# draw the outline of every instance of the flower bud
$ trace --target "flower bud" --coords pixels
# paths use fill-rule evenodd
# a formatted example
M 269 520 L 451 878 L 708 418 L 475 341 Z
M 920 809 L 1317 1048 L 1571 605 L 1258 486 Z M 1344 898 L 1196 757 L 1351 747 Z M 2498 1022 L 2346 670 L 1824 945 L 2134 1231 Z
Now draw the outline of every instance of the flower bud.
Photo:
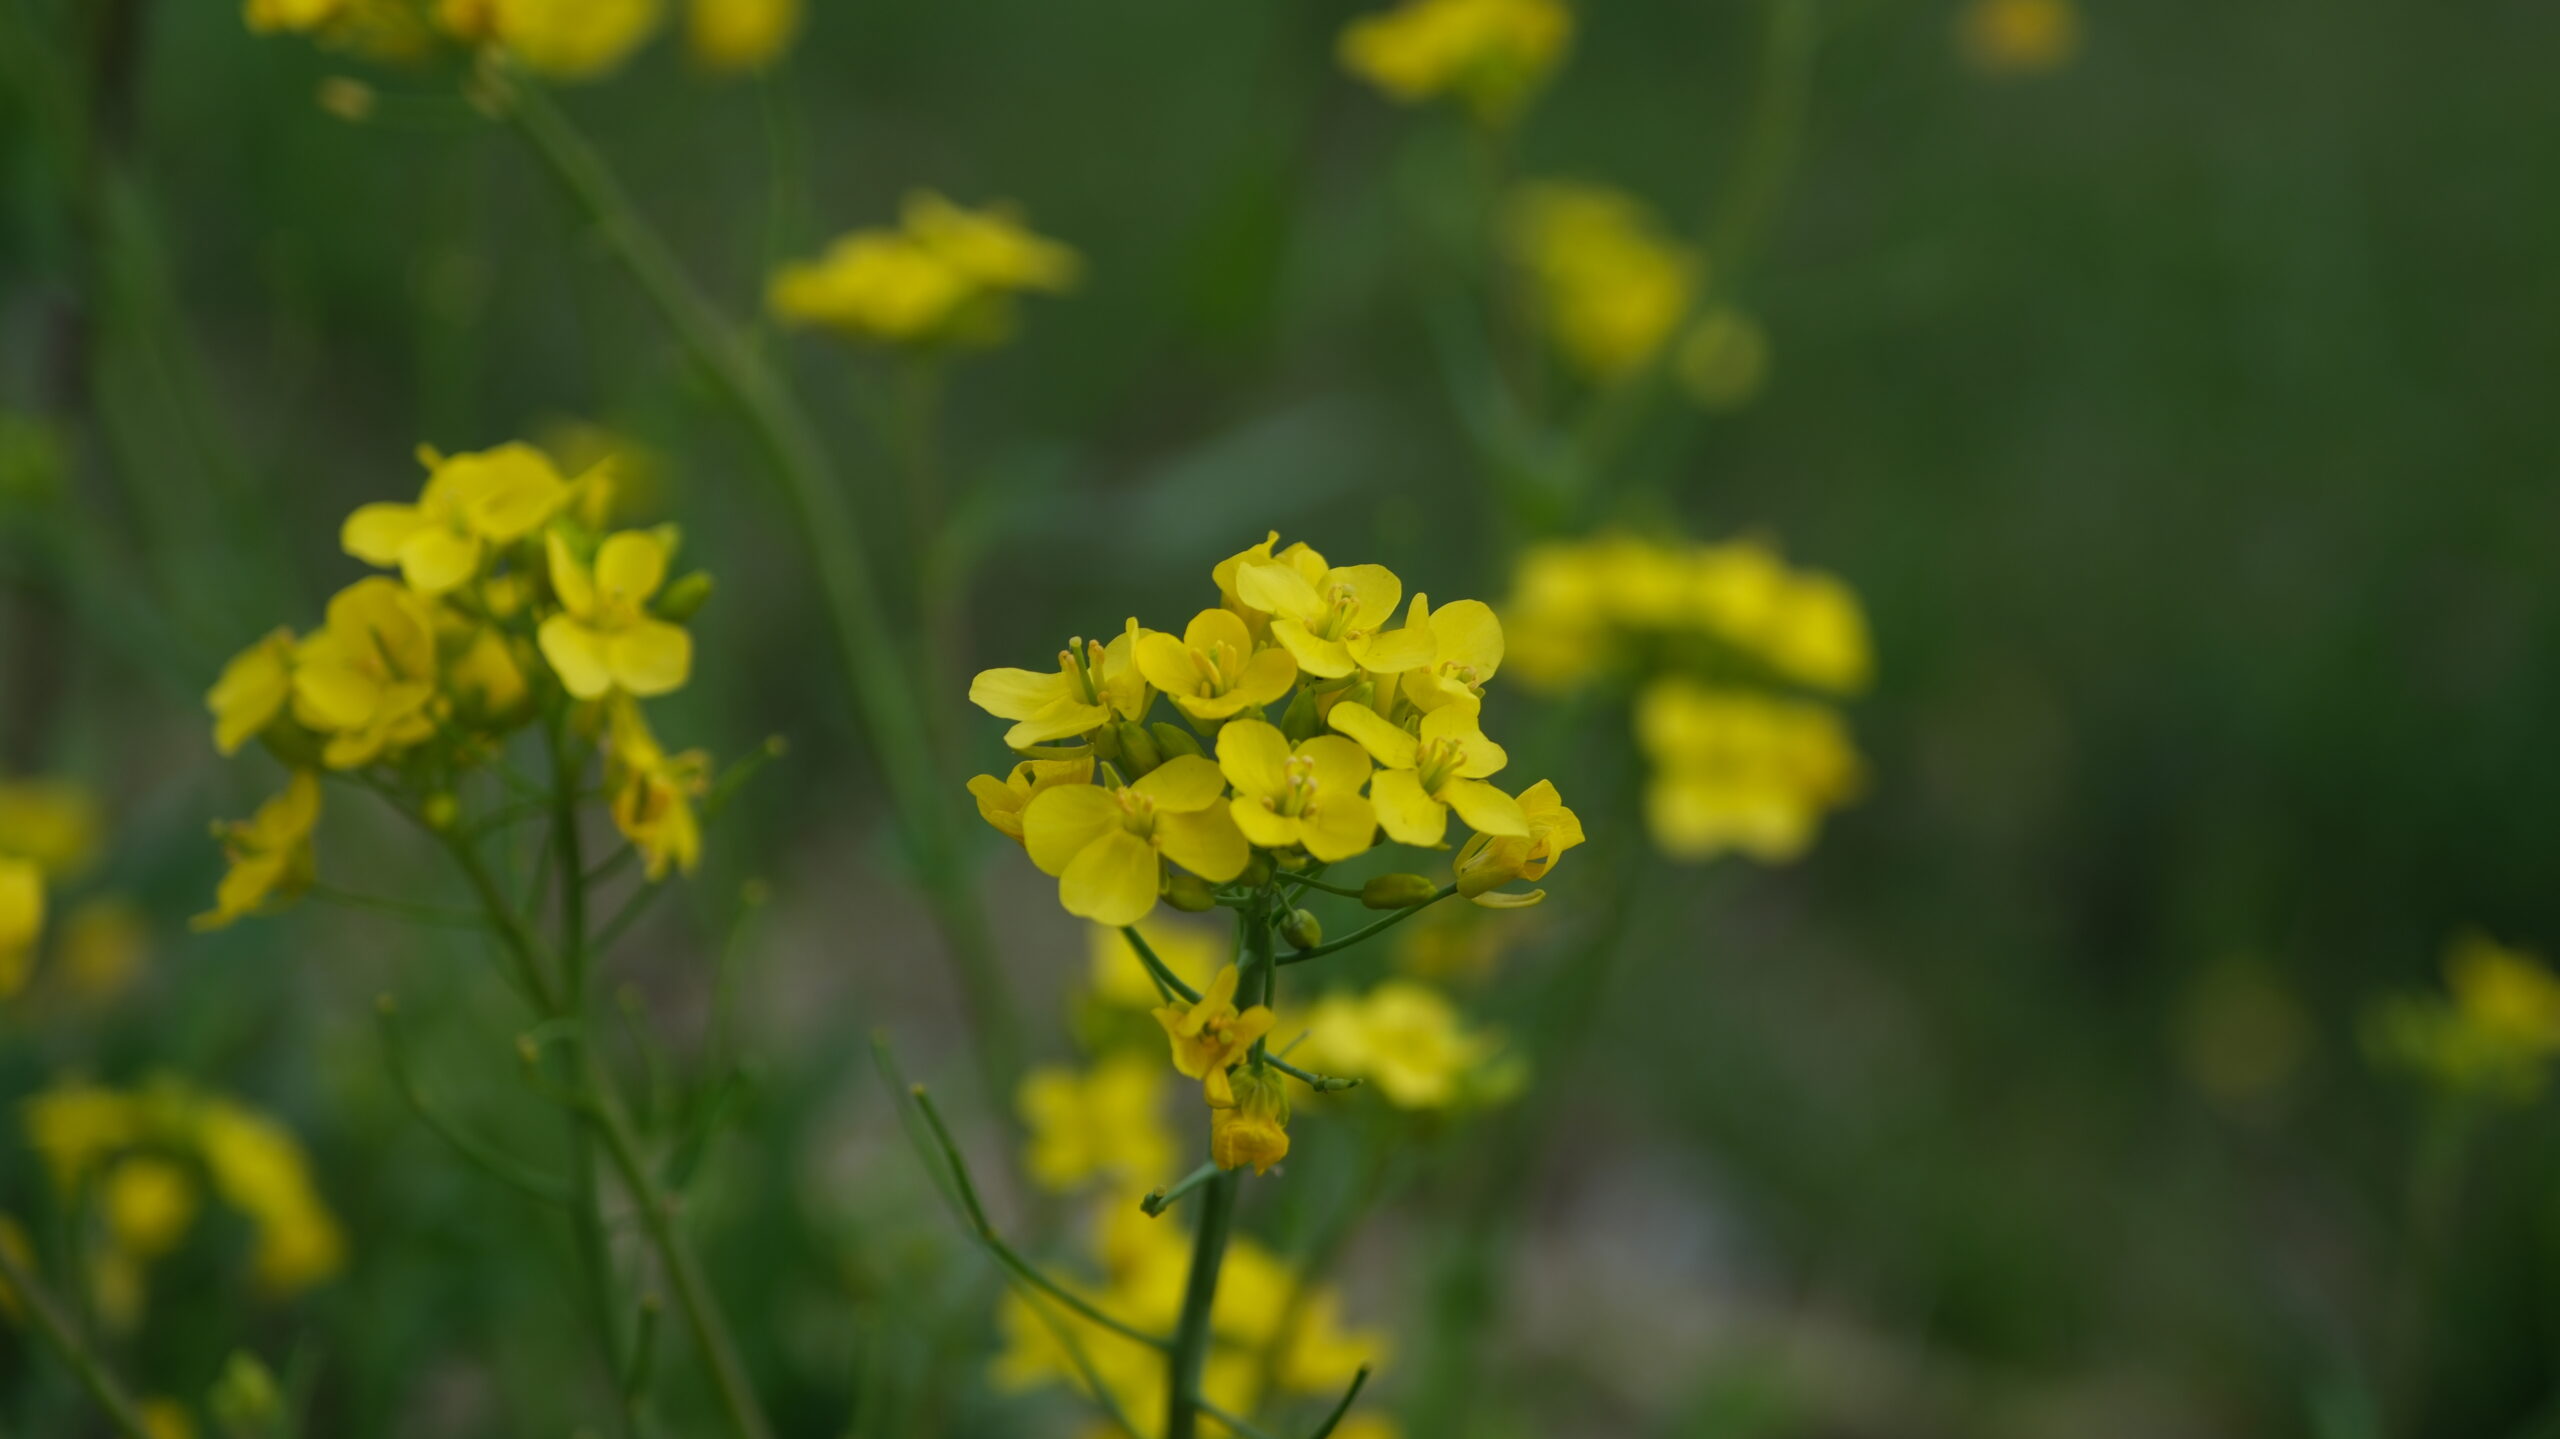
M 426 797 L 421 806 L 420 816 L 428 827 L 438 832 L 449 831 L 458 819 L 459 807 L 456 797 L 450 791 L 439 791 Z
M 1320 704 L 1312 687 L 1300 689 L 1281 719 L 1279 727 L 1293 744 L 1302 743 L 1315 735 L 1324 731 Z
M 1314 948 L 1324 942 L 1321 923 L 1312 912 L 1302 907 L 1291 911 L 1280 927 L 1281 936 L 1295 948 L 1302 951 Z
M 713 577 L 706 571 L 694 571 L 675 580 L 661 593 L 654 607 L 660 617 L 672 623 L 683 624 L 695 616 L 711 597 L 715 587 Z
M 1200 745 L 1191 732 L 1177 725 L 1159 721 L 1149 726 L 1149 731 L 1154 738 L 1160 753 L 1166 759 L 1183 756 L 1205 757 Z
M 1250 1164 L 1258 1176 L 1285 1158 L 1290 1148 L 1285 1127 L 1291 1111 L 1283 1077 L 1275 1070 L 1255 1062 L 1237 1069 L 1231 1077 L 1235 1104 L 1212 1111 L 1212 1158 L 1221 1168 L 1233 1170 Z
M 1217 907 L 1213 888 L 1204 880 L 1190 872 L 1169 867 L 1163 886 L 1163 899 L 1175 909 L 1195 913 L 1203 913 Z
M 1416 907 L 1430 902 L 1438 892 L 1437 886 L 1426 876 L 1410 873 L 1391 873 L 1370 878 L 1363 886 L 1360 897 L 1364 906 L 1373 910 L 1392 910 Z
M 1270 883 L 1274 873 L 1274 864 L 1267 853 L 1257 850 L 1252 853 L 1239 880 L 1249 888 L 1259 888 Z
M 1116 727 L 1120 751 L 1131 779 L 1139 778 L 1159 767 L 1165 758 L 1149 731 L 1136 723 L 1123 721 Z

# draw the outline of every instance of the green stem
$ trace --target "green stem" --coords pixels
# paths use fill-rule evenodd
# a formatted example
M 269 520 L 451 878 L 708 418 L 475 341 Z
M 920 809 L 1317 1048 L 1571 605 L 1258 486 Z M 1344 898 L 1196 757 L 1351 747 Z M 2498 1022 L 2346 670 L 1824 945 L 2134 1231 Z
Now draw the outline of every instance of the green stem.
M 1198 1439 L 1202 1380 L 1211 1337 L 1211 1318 L 1241 1175 L 1228 1170 L 1209 1182 L 1202 1194 L 1194 1249 L 1169 1364 L 1165 1439 Z
M 1291 965 L 1323 957 L 1357 945 L 1368 940 L 1457 893 L 1457 886 L 1453 883 L 1443 887 L 1424 903 L 1400 910 L 1342 938 L 1277 958 L 1277 965 Z
M 99 1356 L 90 1349 L 60 1305 L 10 1246 L 0 1243 L 0 1279 L 46 1344 L 74 1375 L 124 1439 L 154 1439 L 132 1397 Z
M 1202 1164 L 1171 1186 L 1152 1191 L 1141 1200 L 1141 1210 L 1151 1218 L 1158 1217 L 1190 1192 L 1213 1179 L 1222 1172 L 1213 1160 Z
M 377 1000 L 377 1017 L 394 1083 L 419 1119 L 470 1163 L 539 1202 L 569 1208 L 576 1202 L 566 1184 L 538 1173 L 469 1133 L 429 1101 L 416 1079 L 398 1023 L 396 1001 L 387 993 Z
M 1019 1028 L 952 821 L 927 729 L 927 710 L 914 694 L 847 497 L 807 416 L 766 362 L 711 306 L 657 234 L 641 217 L 602 158 L 539 88 L 520 75 L 502 75 L 496 102 L 754 435 L 780 484 L 809 550 L 849 683 L 934 918 L 960 973 L 989 1101 L 1001 1105 L 1011 1096 L 1020 1070 Z
M 1185 982 L 1164 963 L 1133 925 L 1120 930 L 1161 990 L 1167 991 L 1187 1003 L 1198 1003 L 1201 993 Z

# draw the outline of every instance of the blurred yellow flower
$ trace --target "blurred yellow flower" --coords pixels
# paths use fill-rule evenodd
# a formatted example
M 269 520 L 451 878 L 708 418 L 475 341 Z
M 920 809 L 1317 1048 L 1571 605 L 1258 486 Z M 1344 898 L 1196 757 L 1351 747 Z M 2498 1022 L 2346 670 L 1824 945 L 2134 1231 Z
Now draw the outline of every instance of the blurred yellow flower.
M 1353 20 L 1341 33 L 1338 56 L 1345 67 L 1396 100 L 1410 104 L 1445 96 L 1458 100 L 1482 123 L 1509 121 L 1551 75 L 1571 37 L 1574 17 L 1560 0 L 1407 0 L 1395 9 Z
M 981 817 L 991 826 L 1019 843 L 1024 843 L 1023 814 L 1033 799 L 1046 790 L 1064 784 L 1090 784 L 1094 769 L 1094 757 L 1088 752 L 1063 760 L 1026 760 L 1018 762 L 1005 779 L 983 774 L 968 781 L 967 789 L 976 800 Z
M 1528 831 L 1524 837 L 1477 832 L 1462 846 L 1452 868 L 1459 893 L 1482 908 L 1522 908 L 1543 900 L 1543 890 L 1513 895 L 1500 887 L 1522 878 L 1533 882 L 1544 877 L 1564 852 L 1585 842 L 1584 830 L 1576 814 L 1562 803 L 1559 793 L 1551 781 L 1541 780 L 1519 796 L 1517 802 Z
M 178 1401 L 163 1396 L 139 1402 L 139 1414 L 147 1439 L 194 1439 L 198 1431 L 186 1407 Z
M 1374 843 L 1378 817 L 1371 801 L 1361 793 L 1373 773 L 1369 757 L 1355 742 L 1332 735 L 1316 735 L 1293 748 L 1281 730 L 1261 720 L 1239 719 L 1222 726 L 1216 738 L 1219 770 L 1236 791 L 1228 806 L 1236 825 L 1253 844 L 1275 849 L 1297 847 L 1327 863 L 1342 861 L 1367 850 Z
M 1199 611 L 1179 638 L 1158 631 L 1142 634 L 1136 648 L 1138 667 L 1151 686 L 1165 693 L 1184 714 L 1206 729 L 1245 711 L 1266 706 L 1288 694 L 1297 680 L 1297 666 L 1286 649 L 1274 647 L 1257 648 L 1244 620 L 1231 611 L 1222 608 Z
M 1223 801 L 1225 786 L 1217 767 L 1199 756 L 1177 756 L 1126 787 L 1114 790 L 1088 784 L 1059 785 L 1035 796 L 1023 812 L 1024 837 L 1029 856 L 1042 871 L 1060 879 L 1061 903 L 1071 913 L 1109 925 L 1133 925 L 1155 907 L 1161 886 L 1161 860 L 1169 860 L 1212 884 L 1230 881 L 1243 871 L 1250 851 Z
M 74 999 L 98 1004 L 125 992 L 150 956 L 152 928 L 146 915 L 131 902 L 111 897 L 88 901 L 72 909 L 60 925 L 56 949 L 58 982 Z
M 7 998 L 22 989 L 32 969 L 36 943 L 42 933 L 46 914 L 46 895 L 41 870 L 27 861 L 0 855 L 0 998 Z
M 295 771 L 284 792 L 266 802 L 247 822 L 215 825 L 215 834 L 222 842 L 229 868 L 217 889 L 215 910 L 196 916 L 191 923 L 198 930 L 220 929 L 248 915 L 265 912 L 295 897 L 310 885 L 314 876 L 313 833 L 322 809 L 320 782 L 311 771 Z
M 1837 694 L 1862 690 L 1872 678 L 1872 647 L 1864 611 L 1855 593 L 1837 577 L 1818 571 L 1793 569 L 1765 542 L 1749 539 L 1713 544 L 1666 543 L 1630 535 L 1605 535 L 1594 539 L 1538 545 L 1522 557 L 1507 611 L 1512 660 L 1521 678 L 1541 688 L 1565 688 L 1588 681 L 1627 656 L 1698 640 L 1772 669 L 1782 679 Z
M 1090 932 L 1090 981 L 1095 995 L 1109 1003 L 1132 1009 L 1152 1009 L 1164 1000 L 1125 936 L 1119 929 L 1096 925 Z M 1198 923 L 1180 923 L 1156 917 L 1135 927 L 1157 957 L 1177 978 L 1197 989 L 1206 984 L 1230 951 L 1228 938 Z
M 1621 380 L 1643 368 L 1661 350 L 1687 314 L 1705 270 L 1704 259 L 1663 233 L 1654 215 L 1632 196 L 1605 186 L 1577 182 L 1545 181 L 1523 184 L 1507 203 L 1504 234 L 1512 260 L 1528 278 L 1541 323 L 1559 354 L 1586 378 L 1602 382 Z
M 1153 1184 L 1165 1178 L 1174 1165 L 1174 1140 L 1162 1121 L 1163 1074 L 1160 1065 L 1139 1055 L 1123 1054 L 1104 1058 L 1086 1073 L 1055 1067 L 1036 1069 L 1023 1080 L 1016 1094 L 1016 1107 L 1029 1132 L 1024 1163 L 1033 1180 L 1054 1191 L 1067 1192 L 1097 1178 L 1119 1187 Z
M 68 780 L 34 779 L 0 782 L 0 854 L 30 862 L 51 879 L 66 878 L 86 869 L 94 860 L 103 840 L 104 822 L 99 802 L 86 786 Z
M 1709 410 L 1724 411 L 1742 408 L 1756 398 L 1766 383 L 1770 362 L 1770 345 L 1766 330 L 1756 319 L 1729 306 L 1711 308 L 1683 338 L 1675 363 L 1675 374 L 1692 399 Z
M 1073 250 L 1034 234 L 1006 207 L 969 211 L 930 191 L 909 195 L 899 230 L 865 229 L 841 237 L 817 260 L 787 265 L 772 278 L 767 303 L 776 317 L 789 324 L 826 326 L 853 340 L 923 348 L 998 344 L 1012 332 L 1012 296 L 1028 291 L 1059 292 L 1072 288 L 1081 265 Z
M 1398 979 L 1381 983 L 1364 996 L 1331 995 L 1320 1001 L 1309 1018 L 1308 1063 L 1326 1071 L 1360 1078 L 1399 1109 L 1441 1109 L 1461 1104 L 1497 1102 L 1517 1092 L 1526 1075 L 1517 1062 L 1504 1060 L 1500 1035 L 1468 1029 L 1454 1005 L 1440 991 L 1414 981 Z
M 345 0 L 247 0 L 244 9 L 244 23 L 253 33 L 313 32 L 336 19 L 345 8 Z
M 2078 54 L 2081 43 L 2081 19 L 2073 0 L 1971 0 L 1957 19 L 1957 39 L 1962 54 L 1977 70 L 1992 76 L 2019 76 L 2049 73 L 2067 66 Z
M 343 1266 L 344 1240 L 336 1222 L 312 1185 L 307 1158 L 291 1134 L 275 1121 L 228 1100 L 205 1096 L 195 1114 L 195 1139 L 214 1186 L 226 1202 L 249 1216 L 257 1230 L 252 1260 L 259 1282 L 271 1292 L 291 1295 L 332 1277 Z
M 215 720 L 215 741 L 218 751 L 228 757 L 259 735 L 282 713 L 293 692 L 294 635 L 290 629 L 279 627 L 230 660 L 207 695 L 207 705 Z
M 1420 717 L 1418 737 L 1363 706 L 1347 702 L 1336 705 L 1327 716 L 1328 725 L 1358 742 L 1381 767 L 1369 788 L 1380 826 L 1400 844 L 1437 847 L 1445 833 L 1451 808 L 1477 833 L 1527 837 L 1531 831 L 1517 801 L 1483 779 L 1506 766 L 1507 754 L 1480 731 L 1475 704 L 1447 704 Z
M 142 1110 L 124 1093 L 80 1080 L 58 1081 L 23 1102 L 20 1111 L 31 1147 L 38 1153 L 57 1189 L 68 1192 L 99 1166 L 106 1156 L 135 1143 L 145 1130 Z
M 1250 1165 L 1258 1176 L 1287 1157 L 1291 1143 L 1285 1128 L 1291 1113 L 1284 1078 L 1279 1072 L 1259 1063 L 1250 1063 L 1237 1070 L 1230 1081 L 1232 1104 L 1212 1110 L 1211 1157 L 1220 1168 L 1231 1170 Z
M 98 1194 L 110 1239 L 124 1252 L 146 1260 L 166 1253 L 177 1245 L 192 1222 L 198 1207 L 198 1190 L 191 1171 L 167 1158 L 145 1154 L 124 1158 L 108 1171 Z
M 802 0 L 691 0 L 688 15 L 687 38 L 692 55 L 703 66 L 721 72 L 751 72 L 768 68 L 788 50 L 802 23 Z
M 2368 1016 L 2365 1039 L 2375 1058 L 2418 1072 L 2446 1089 L 2523 1102 L 2539 1097 L 2547 1089 L 2551 1065 L 2560 1057 L 2560 979 L 2536 957 L 2475 934 L 2460 937 L 2448 951 L 2445 966 L 2450 1001 L 2410 995 L 2383 1002 Z
M 468 41 L 500 43 L 535 73 L 557 81 L 595 80 L 617 69 L 651 38 L 662 19 L 662 0 L 442 0 L 438 18 L 448 32 Z
M 1179 1074 L 1203 1080 L 1204 1094 L 1211 1108 L 1231 1108 L 1235 1098 L 1227 1070 L 1244 1058 L 1254 1042 L 1269 1033 L 1276 1021 L 1271 1010 L 1259 1004 L 1240 1010 L 1235 1002 L 1241 976 L 1237 966 L 1230 964 L 1220 969 L 1197 1003 L 1176 1000 L 1151 1012 L 1170 1040 L 1172 1061 Z
M 1734 850 L 1768 863 L 1787 863 L 1806 852 L 1824 814 L 1855 794 L 1863 769 L 1838 715 L 1828 706 L 1668 679 L 1648 686 L 1637 702 L 1638 739 L 1654 768 L 1645 799 L 1648 822 L 1657 845 L 1677 860 L 1703 860 Z
M 433 619 L 425 600 L 396 581 L 378 577 L 358 581 L 330 599 L 323 628 L 301 641 L 293 668 L 294 714 L 301 723 L 328 736 L 321 758 L 331 769 L 359 768 L 430 737 L 436 728 L 430 705 L 437 695 L 437 651 Z
M 682 627 L 654 616 L 646 606 L 665 583 L 673 545 L 657 531 L 626 531 L 607 537 L 597 551 L 592 571 L 556 530 L 547 535 L 550 578 L 564 611 L 545 619 L 536 635 L 542 654 L 573 698 L 597 700 L 617 691 L 642 698 L 665 695 L 682 687 L 691 674 L 692 636 Z
M 636 704 L 625 698 L 612 707 L 608 738 L 606 782 L 615 826 L 643 856 L 646 879 L 653 884 L 663 879 L 671 866 L 689 877 L 696 869 L 702 838 L 692 802 L 708 788 L 709 757 L 699 749 L 669 756 L 649 729 Z
M 1074 249 L 1029 231 L 1013 208 L 1002 203 L 974 212 L 929 189 L 910 192 L 902 201 L 901 220 L 905 233 L 974 284 L 988 291 L 1064 293 L 1080 279 L 1082 262 Z
M 359 507 L 342 526 L 341 542 L 346 554 L 379 567 L 398 567 L 407 583 L 422 595 L 439 595 L 462 586 L 479 573 L 489 547 L 514 544 L 540 529 L 572 494 L 546 453 L 515 441 L 491 450 L 448 457 L 422 451 L 431 472 L 417 504 L 375 503 Z

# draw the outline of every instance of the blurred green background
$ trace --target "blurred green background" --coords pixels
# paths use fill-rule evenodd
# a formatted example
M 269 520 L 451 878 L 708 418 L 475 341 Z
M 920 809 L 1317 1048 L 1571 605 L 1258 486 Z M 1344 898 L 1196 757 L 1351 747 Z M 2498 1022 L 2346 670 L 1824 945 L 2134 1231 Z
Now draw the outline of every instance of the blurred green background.
M 2078 59 L 2054 74 L 1996 78 L 1963 62 L 1952 4 L 1823 3 L 1809 117 L 1784 201 L 1741 285 L 1775 346 L 1767 390 L 1739 413 L 1657 423 L 1629 455 L 1617 520 L 1714 536 L 1760 529 L 1859 588 L 1876 630 L 1879 682 L 1852 714 L 1872 784 L 1799 866 L 1645 864 L 1627 944 L 1578 1061 L 1540 1075 L 1520 1169 L 1496 1172 L 1461 1134 L 1370 1224 L 1345 1270 L 1359 1307 L 1399 1337 L 1381 1393 L 1427 1417 L 1453 1321 L 1475 1404 L 1447 1432 L 1492 1435 L 2560 1435 L 2560 1193 L 2548 1104 L 2457 1118 L 2359 1054 L 2357 1018 L 2379 993 L 2432 987 L 2443 942 L 2467 925 L 2531 947 L 2560 936 L 2559 813 L 2560 493 L 2549 482 L 2560 213 L 2536 187 L 2560 146 L 2549 6 L 2089 4 Z M 793 529 L 739 431 L 511 137 L 451 103 L 449 87 L 244 32 L 230 6 L 145 4 L 117 185 L 67 195 L 34 85 L 75 58 L 25 46 L 90 8 L 13 2 L 12 108 L 0 114 L 0 399 L 73 426 L 72 523 L 0 508 L 0 770 L 78 775 L 109 800 L 114 882 L 144 897 L 158 926 L 148 986 L 101 1020 L 11 1022 L 0 1071 L 12 1100 L 56 1074 L 188 1073 L 289 1117 L 357 1243 L 346 1278 L 294 1308 L 164 1281 L 133 1366 L 184 1392 L 238 1343 L 316 1375 L 316 1434 L 565 1433 L 586 1411 L 553 1377 L 581 1341 L 520 1205 L 446 1156 L 383 1076 L 371 997 L 396 990 L 435 1045 L 437 1083 L 503 1116 L 509 1075 L 466 1041 L 514 1021 L 474 955 L 337 911 L 188 936 L 217 868 L 201 827 L 268 786 L 206 747 L 198 697 L 223 657 L 353 577 L 337 519 L 416 484 L 413 444 L 472 449 L 576 419 L 610 426 L 654 455 L 658 509 L 723 583 L 668 729 L 731 756 L 778 732 L 793 751 L 713 833 L 707 869 L 625 962 L 640 1007 L 680 1034 L 703 1022 L 707 954 L 738 930 L 759 1076 L 700 1219 L 785 1433 L 843 1433 L 866 1401 L 883 1433 L 1072 1433 L 1072 1406 L 993 1396 L 978 1380 L 991 1286 L 929 1202 L 862 1053 L 887 1028 L 992 1154 L 1008 1142 L 959 1054 L 954 993 L 902 872 Z M 933 186 L 969 204 L 1008 197 L 1088 263 L 1076 294 L 1028 304 L 1018 341 L 957 369 L 945 446 L 968 492 L 937 565 L 967 581 L 968 671 L 1195 606 L 1210 564 L 1271 529 L 1498 601 L 1516 542 L 1451 406 L 1430 323 L 1463 148 L 1452 126 L 1388 106 L 1333 61 L 1347 4 L 820 0 L 790 65 L 767 83 L 710 82 L 668 45 L 566 101 L 721 302 L 752 314 L 767 270 Z M 1617 183 L 1685 226 L 1730 182 L 1756 92 L 1767 6 L 1604 0 L 1517 141 L 1521 171 Z M 1010 846 L 972 835 L 1040 1049 L 1059 1054 L 1084 938 Z M 835 346 L 773 338 L 844 461 L 889 570 L 912 564 L 865 415 L 882 377 Z M 43 1361 L 12 1342 L 0 1364 L 13 1433 L 89 1433 Z M 2417 1219 L 2422 1157 L 2449 1121 L 2472 1124 L 2444 1223 Z M 98 394 L 62 394 L 64 316 L 100 292 Z M 326 852 L 350 874 L 422 858 L 390 826 L 349 819 Z M 1591 724 L 1559 769 L 1592 790 L 1627 763 L 1624 725 Z M 346 124 L 313 97 L 348 72 L 417 104 Z M 1541 975 L 1575 962 L 1590 915 L 1565 915 L 1513 962 Z M 1635 848 L 1599 845 L 1549 887 L 1595 900 Z M 996 732 L 951 696 L 953 751 L 994 769 Z M 1517 1203 L 1489 1229 L 1449 1224 L 1495 1189 Z M 36 1178 L 10 1149 L 10 1203 Z

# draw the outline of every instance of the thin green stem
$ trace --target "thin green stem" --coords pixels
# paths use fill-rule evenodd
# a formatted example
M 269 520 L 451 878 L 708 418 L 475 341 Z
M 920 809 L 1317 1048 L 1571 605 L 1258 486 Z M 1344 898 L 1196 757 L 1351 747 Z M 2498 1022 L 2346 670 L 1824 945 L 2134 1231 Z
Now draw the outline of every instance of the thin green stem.
M 475 1167 L 542 1203 L 567 1208 L 576 1201 L 565 1183 L 541 1174 L 476 1137 L 446 1115 L 429 1100 L 418 1083 L 397 1020 L 397 1004 L 389 994 L 377 999 L 377 1019 L 393 1081 L 417 1117 Z
M 67 1366 L 124 1439 L 154 1439 L 126 1387 L 88 1345 L 60 1304 L 10 1245 L 0 1244 L 0 1279 L 47 1346 Z
M 1343 1397 L 1311 1439 L 1329 1439 L 1349 1412 L 1370 1377 L 1371 1371 L 1365 1364 L 1357 1370 Z
M 1194 1248 L 1182 1308 L 1169 1361 L 1165 1439 L 1198 1439 L 1202 1402 L 1201 1385 L 1211 1338 L 1211 1317 L 1241 1178 L 1239 1171 L 1225 1171 L 1208 1183 L 1202 1194 Z
M 1125 926 L 1121 931 L 1161 991 L 1167 991 L 1187 1003 L 1198 1003 L 1201 993 L 1185 982 L 1166 965 L 1134 926 Z
M 1310 889 L 1342 897 L 1358 899 L 1363 897 L 1363 890 L 1329 883 L 1311 874 L 1283 874 L 1282 880 L 1300 885 L 1301 892 Z
M 326 884 L 314 883 L 305 892 L 308 898 L 338 906 L 386 914 L 429 926 L 487 931 L 490 926 L 485 916 L 391 898 L 346 891 Z
M 1171 1186 L 1152 1191 L 1141 1200 L 1141 1210 L 1150 1217 L 1159 1217 L 1190 1192 L 1213 1179 L 1222 1172 L 1213 1160 L 1202 1164 Z
M 1452 883 L 1443 887 L 1424 903 L 1397 911 L 1342 938 L 1277 958 L 1276 965 L 1290 965 L 1317 959 L 1358 945 L 1409 919 L 1420 912 L 1457 894 L 1457 886 Z
M 1266 1052 L 1262 1057 L 1264 1062 L 1285 1074 L 1300 1080 L 1319 1094 L 1345 1091 L 1359 1087 L 1362 1081 L 1358 1078 L 1324 1075 L 1304 1069 L 1289 1063 L 1280 1056 Z

